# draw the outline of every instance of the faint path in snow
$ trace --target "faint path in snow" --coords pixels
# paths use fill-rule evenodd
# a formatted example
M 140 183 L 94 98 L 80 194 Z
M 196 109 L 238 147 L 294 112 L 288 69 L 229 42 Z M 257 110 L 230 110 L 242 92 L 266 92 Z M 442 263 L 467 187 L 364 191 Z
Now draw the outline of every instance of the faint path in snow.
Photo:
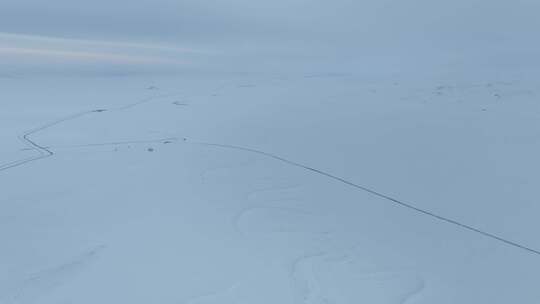
M 306 170 L 374 195 L 415 212 L 432 218 L 438 221 L 447 223 L 529 252 L 540 256 L 540 251 L 527 247 L 504 238 L 415 206 L 384 194 L 323 171 L 281 157 L 270 153 L 245 147 L 222 144 L 186 141 L 186 143 L 238 150 L 259 155 L 277 160 L 292 166 Z M 313 304 L 334 303 L 331 296 L 326 295 L 322 288 L 324 284 L 320 282 L 314 267 L 326 263 L 324 259 L 331 257 L 329 253 L 323 252 L 318 254 L 302 256 L 295 261 L 291 274 L 303 303 Z M 50 270 L 42 272 L 20 284 L 15 292 L 8 294 L 7 303 L 31 303 L 43 292 L 61 283 L 70 273 L 74 273 L 86 263 L 83 258 L 81 262 L 74 261 Z M 157 98 L 173 96 L 171 93 L 147 98 L 138 102 L 116 108 L 95 110 L 78 113 L 47 124 L 29 131 L 18 138 L 27 145 L 30 150 L 36 150 L 40 155 L 1 165 L 0 170 L 1 171 L 55 155 L 50 149 L 55 147 L 41 145 L 32 140 L 31 136 L 46 129 L 67 121 L 76 119 L 85 115 L 107 111 L 123 111 L 152 101 Z M 286 219 L 287 224 L 292 219 L 299 217 L 308 218 L 312 216 L 299 209 L 259 206 L 242 210 L 235 222 L 237 226 L 242 226 L 240 222 L 246 220 L 260 223 L 259 219 L 265 219 L 265 214 L 275 218 Z M 237 285 L 223 291 L 200 296 L 187 300 L 187 304 L 206 303 L 223 303 L 228 300 L 234 301 Z M 374 272 L 364 275 L 365 280 L 369 281 L 375 279 L 391 281 L 402 274 L 387 272 Z M 423 279 L 419 284 L 404 293 L 400 303 L 408 303 L 425 288 Z M 136 141 L 132 142 L 100 143 L 68 146 L 64 147 L 84 147 L 149 142 L 151 141 Z M 268 232 L 276 232 L 274 228 L 269 226 Z M 156 140 L 157 141 L 177 140 L 174 138 Z M 205 177 L 211 172 L 204 172 L 201 177 Z M 0 300 L 6 299 L 0 296 Z
M 361 302 L 392 304 L 405 304 L 423 291 L 425 285 L 424 280 L 420 275 L 406 271 L 392 271 L 370 265 L 366 267 L 366 263 L 361 256 L 352 254 L 354 247 L 347 249 L 327 248 L 338 236 L 334 228 L 335 224 L 326 214 L 310 210 L 313 205 L 301 198 L 296 190 L 298 186 L 297 182 L 289 181 L 277 186 L 273 183 L 248 193 L 246 197 L 249 204 L 238 212 L 233 218 L 235 229 L 240 234 L 256 242 L 290 242 L 292 236 L 301 243 L 308 242 L 310 248 L 290 244 L 291 251 L 284 254 L 280 259 L 285 271 L 283 280 L 288 280 L 291 292 L 291 303 L 314 304 L 348 303 L 351 298 Z M 233 299 L 224 293 L 210 297 L 204 297 L 202 303 L 212 303 L 216 302 L 231 303 Z M 345 285 L 336 285 L 336 281 L 350 282 Z M 245 294 L 240 290 L 236 293 L 240 298 Z
M 316 233 L 312 231 L 306 231 L 300 227 L 308 223 L 313 224 L 312 218 L 317 217 L 314 213 L 304 210 L 300 205 L 301 201 L 290 195 L 283 196 L 286 192 L 297 189 L 300 185 L 286 182 L 281 185 L 264 186 L 249 192 L 245 194 L 247 205 L 239 210 L 232 219 L 232 223 L 236 231 L 240 234 L 244 236 L 255 234 L 265 235 L 276 233 L 291 233 L 295 232 Z
M 25 304 L 34 303 L 38 301 L 40 297 L 65 283 L 68 280 L 77 275 L 93 262 L 95 261 L 102 250 L 104 250 L 105 246 L 99 246 L 67 262 L 58 266 L 38 272 L 23 280 L 17 283 L 5 293 L 0 295 L 0 303 L 5 304 Z
M 245 147 L 225 144 L 212 143 L 204 142 L 188 141 L 185 139 L 183 140 L 187 142 L 196 145 L 229 149 L 237 150 L 245 152 L 258 154 L 268 158 L 271 158 L 286 164 L 303 169 L 336 181 L 346 185 L 360 190 L 381 198 L 394 204 L 412 211 L 418 214 L 424 215 L 440 222 L 444 222 L 463 229 L 486 237 L 515 248 L 540 256 L 540 251 L 537 250 L 507 239 L 505 238 L 455 220 L 432 212 L 428 210 L 417 207 L 411 204 L 366 187 L 359 185 L 340 177 L 318 169 L 263 151 L 258 150 Z
M 235 293 L 237 288 L 238 288 L 238 284 L 235 284 L 224 290 L 217 291 L 208 293 L 201 295 L 195 296 L 184 301 L 182 301 L 182 304 L 217 304 L 236 303 L 235 298 L 236 297 Z
M 303 255 L 292 262 L 290 270 L 290 277 L 296 291 L 296 303 L 317 304 L 348 303 L 347 300 L 354 299 L 360 303 L 408 304 L 425 289 L 425 280 L 417 274 L 404 271 L 379 271 L 371 266 L 367 269 L 362 261 L 363 268 L 356 264 L 357 259 L 345 253 L 340 255 L 324 252 Z M 338 279 L 346 284 L 334 284 Z
M 249 200 L 253 200 L 253 201 L 257 200 L 261 197 L 267 197 L 273 194 L 278 196 L 272 200 L 274 201 L 281 200 L 293 200 L 297 197 L 294 195 L 290 195 L 292 192 L 300 187 L 300 184 L 294 183 L 287 183 L 281 186 L 274 186 L 276 185 L 264 187 L 250 192 L 245 197 Z M 283 194 L 289 194 L 289 195 L 283 197 Z
M 319 280 L 318 280 L 314 270 L 313 263 L 315 263 L 317 259 L 324 257 L 327 253 L 317 253 L 315 254 L 307 254 L 296 259 L 292 264 L 290 272 L 290 277 L 296 292 L 295 296 L 296 296 L 295 302 L 309 304 L 326 304 L 331 303 L 325 296 L 322 291 Z

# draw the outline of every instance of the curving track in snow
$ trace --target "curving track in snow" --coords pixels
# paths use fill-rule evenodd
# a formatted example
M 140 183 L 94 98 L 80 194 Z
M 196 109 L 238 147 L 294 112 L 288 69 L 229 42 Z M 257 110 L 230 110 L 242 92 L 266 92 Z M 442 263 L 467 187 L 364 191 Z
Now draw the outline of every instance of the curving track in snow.
M 70 115 L 66 117 L 48 123 L 25 132 L 18 136 L 19 140 L 25 144 L 29 149 L 38 152 L 38 155 L 33 156 L 3 164 L 0 164 L 0 171 L 4 171 L 12 168 L 24 165 L 28 163 L 53 156 L 54 152 L 49 148 L 39 144 L 30 137 L 39 132 L 47 129 L 64 122 L 76 119 L 89 114 L 104 112 L 106 110 L 100 109 L 94 110 L 86 111 L 75 114 Z
M 336 181 L 342 184 L 349 186 L 378 197 L 390 202 L 395 205 L 407 209 L 420 215 L 427 216 L 439 222 L 443 222 L 473 233 L 478 234 L 498 242 L 530 253 L 535 255 L 540 256 L 540 251 L 527 246 L 505 238 L 501 236 L 488 232 L 456 220 L 437 214 L 433 212 L 416 206 L 412 204 L 392 197 L 377 191 L 332 174 L 270 153 L 263 151 L 240 146 L 202 142 L 190 142 L 193 144 L 212 147 L 236 150 L 256 154 L 279 161 L 286 164 L 311 172 Z

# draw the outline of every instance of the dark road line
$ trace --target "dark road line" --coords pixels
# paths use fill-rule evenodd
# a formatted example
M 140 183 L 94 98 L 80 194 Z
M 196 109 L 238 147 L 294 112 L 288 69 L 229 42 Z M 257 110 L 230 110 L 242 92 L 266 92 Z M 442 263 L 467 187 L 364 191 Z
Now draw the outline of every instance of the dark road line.
M 0 164 L 0 172 L 3 171 L 26 164 L 31 162 L 50 157 L 55 154 L 50 149 L 39 144 L 29 137 L 34 134 L 64 122 L 76 119 L 83 116 L 93 113 L 98 113 L 106 110 L 96 110 L 86 111 L 74 114 L 68 116 L 43 125 L 28 131 L 18 136 L 19 140 L 22 142 L 31 150 L 37 151 L 39 155 L 18 160 L 10 162 L 4 164 Z
M 341 183 L 355 188 L 381 198 L 394 204 L 412 211 L 418 214 L 424 215 L 440 222 L 444 222 L 474 233 L 478 234 L 509 246 L 523 250 L 532 254 L 540 256 L 540 251 L 526 246 L 497 235 L 449 218 L 419 207 L 366 187 L 359 185 L 340 177 L 312 167 L 295 162 L 273 154 L 262 151 L 244 147 L 224 144 L 209 143 L 201 142 L 190 142 L 186 140 L 186 142 L 199 145 L 210 146 L 244 151 L 245 152 L 253 153 L 277 160 L 284 163 L 315 173 L 337 181 Z

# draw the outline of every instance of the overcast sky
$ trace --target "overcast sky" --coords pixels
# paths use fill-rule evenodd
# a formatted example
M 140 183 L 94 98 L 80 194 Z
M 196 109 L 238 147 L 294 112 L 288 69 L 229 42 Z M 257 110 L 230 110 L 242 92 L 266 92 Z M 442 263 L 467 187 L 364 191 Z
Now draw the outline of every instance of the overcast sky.
M 3 0 L 0 5 L 0 27 L 2 31 L 38 34 L 73 36 L 110 36 L 169 39 L 175 41 L 194 41 L 238 39 L 274 39 L 279 38 L 302 39 L 336 39 L 336 35 L 342 39 L 357 40 L 361 38 L 371 40 L 399 39 L 403 37 L 411 39 L 427 38 L 433 40 L 454 42 L 467 39 L 493 43 L 527 36 L 532 40 L 540 25 L 537 17 L 540 10 L 540 2 L 533 0 L 462 0 L 452 1 L 430 0 L 335 0 L 331 1 L 315 0 L 279 0 L 269 1 L 247 0 L 157 0 L 118 1 L 98 0 L 89 1 L 57 0 L 48 1 L 36 0 Z
M 397 62 L 412 56 L 423 60 L 430 56 L 459 56 L 463 54 L 493 58 L 498 62 L 519 56 L 535 60 L 538 47 L 537 33 L 540 23 L 538 16 L 540 0 L 456 0 L 452 1 L 430 0 L 335 0 L 331 1 L 315 0 L 277 0 L 269 1 L 247 0 L 157 0 L 118 1 L 102 0 L 85 1 L 67 0 L 2 0 L 0 4 L 0 31 L 6 33 L 17 33 L 92 40 L 129 41 L 173 45 L 180 47 L 199 45 L 214 50 L 220 46 L 253 48 L 264 45 L 265 50 L 295 48 L 305 55 L 321 52 L 349 60 L 354 60 L 377 55 L 389 55 Z M 9 46 L 14 47 L 12 40 Z

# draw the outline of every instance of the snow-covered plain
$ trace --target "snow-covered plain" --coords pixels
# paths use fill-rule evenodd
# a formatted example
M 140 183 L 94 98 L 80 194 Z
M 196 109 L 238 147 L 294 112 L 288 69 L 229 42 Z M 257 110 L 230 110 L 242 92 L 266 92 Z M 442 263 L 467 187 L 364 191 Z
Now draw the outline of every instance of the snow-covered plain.
M 102 14 L 105 21 L 119 8 L 114 4 L 107 15 L 97 4 L 76 22 L 75 6 L 57 1 L 48 17 L 37 18 L 35 27 L 20 23 L 12 14 L 34 16 L 40 6 L 4 5 L 2 26 L 11 32 L 0 34 L 0 303 L 175 303 L 179 304 L 242 303 L 372 304 L 453 303 L 540 303 L 539 183 L 540 115 L 537 46 L 527 41 L 527 15 L 537 4 L 521 0 L 512 5 L 515 22 L 500 23 L 497 17 L 509 8 L 501 1 L 494 3 L 492 15 L 479 14 L 486 1 L 476 1 L 466 10 L 459 5 L 418 3 L 425 11 L 406 23 L 399 4 L 338 1 L 343 18 L 306 28 L 317 17 L 330 16 L 320 0 L 295 21 L 286 22 L 294 13 L 280 13 L 279 5 L 260 6 L 243 1 L 217 2 L 214 12 L 201 19 L 186 15 L 177 30 L 187 37 L 185 42 L 172 39 L 170 26 L 159 36 L 161 26 L 174 24 L 174 13 L 162 13 L 159 3 L 178 9 L 184 6 L 163 0 L 148 10 L 149 18 L 137 19 L 145 11 L 137 5 L 120 18 L 137 26 L 131 33 L 122 22 L 112 24 L 109 32 L 96 25 L 93 32 L 82 30 L 81 21 Z M 362 5 L 406 27 L 400 32 L 376 18 L 357 22 L 354 11 L 366 18 Z M 376 30 L 383 37 L 393 32 L 398 38 L 350 35 L 362 24 L 382 25 Z M 436 15 L 444 21 L 432 23 L 439 8 L 446 12 L 463 9 L 462 22 L 454 21 L 451 13 Z M 212 19 L 218 24 L 202 30 L 200 36 L 185 29 Z M 195 16 L 205 10 L 203 3 L 183 2 Z M 255 13 L 251 18 L 241 18 L 239 7 Z M 426 41 L 407 31 L 423 29 Z M 451 41 L 435 40 L 440 31 Z M 292 1 L 291 6 L 302 6 L 308 2 Z M 245 31 L 250 22 L 259 25 Z M 266 26 L 279 23 L 271 32 Z M 147 23 L 147 32 L 137 33 Z M 305 41 L 290 38 L 299 34 Z

